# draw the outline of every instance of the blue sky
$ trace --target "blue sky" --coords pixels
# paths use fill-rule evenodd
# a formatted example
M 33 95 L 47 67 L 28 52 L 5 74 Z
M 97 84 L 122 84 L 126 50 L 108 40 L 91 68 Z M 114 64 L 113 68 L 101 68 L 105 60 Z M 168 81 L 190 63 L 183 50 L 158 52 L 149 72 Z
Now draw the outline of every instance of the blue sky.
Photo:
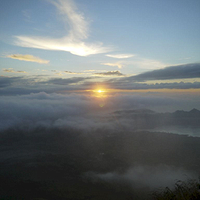
M 10 0 L 1 2 L 0 13 L 0 65 L 1 77 L 7 78 L 18 77 L 22 79 L 30 80 L 35 79 L 35 82 L 46 82 L 51 79 L 61 79 L 65 81 L 72 78 L 83 77 L 88 81 L 99 82 L 103 85 L 110 84 L 115 88 L 112 79 L 117 79 L 116 84 L 120 82 L 127 83 L 127 77 L 130 77 L 127 89 L 130 88 L 131 81 L 138 75 L 146 72 L 163 69 L 167 67 L 180 66 L 180 70 L 183 70 L 183 65 L 188 68 L 195 71 L 196 76 L 187 77 L 185 76 L 178 77 L 179 82 L 187 82 L 191 79 L 191 84 L 199 80 L 200 30 L 200 4 L 199 0 L 171 0 L 167 1 L 155 0 L 150 1 L 146 0 L 128 0 L 122 1 L 116 0 L 102 1 L 78 0 L 37 0 L 33 1 L 21 0 L 15 1 Z M 153 79 L 153 83 L 161 83 L 158 81 L 171 82 L 172 79 L 177 83 L 177 76 L 168 79 Z M 84 83 L 76 80 L 73 85 Z M 195 67 L 189 67 L 195 64 Z

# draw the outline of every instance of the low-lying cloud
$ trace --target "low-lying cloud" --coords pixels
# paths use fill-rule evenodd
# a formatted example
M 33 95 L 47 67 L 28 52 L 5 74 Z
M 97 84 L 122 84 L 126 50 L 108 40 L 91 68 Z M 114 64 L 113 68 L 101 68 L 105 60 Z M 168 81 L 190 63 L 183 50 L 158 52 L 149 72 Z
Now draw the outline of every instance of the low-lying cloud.
M 124 95 L 118 94 L 108 95 L 104 98 L 99 98 L 92 94 L 87 93 L 75 94 L 61 94 L 40 92 L 26 95 L 1 96 L 0 101 L 0 131 L 1 151 L 0 155 L 1 167 L 1 175 L 6 177 L 6 184 L 2 186 L 8 190 L 15 180 L 21 183 L 27 180 L 26 185 L 29 185 L 34 195 L 38 191 L 33 185 L 34 181 L 41 185 L 40 189 L 50 196 L 53 187 L 53 195 L 57 191 L 64 199 L 68 194 L 73 195 L 77 191 L 78 200 L 82 195 L 87 199 L 89 196 L 103 194 L 107 190 L 113 197 L 113 191 L 121 191 L 122 197 L 130 195 L 139 194 L 142 190 L 142 195 L 152 190 L 162 187 L 172 187 L 177 180 L 186 180 L 192 178 L 197 178 L 199 174 L 199 148 L 200 138 L 154 131 L 150 130 L 137 130 L 140 128 L 144 129 L 152 125 L 150 119 L 159 119 L 163 125 L 168 121 L 165 116 L 169 116 L 169 112 L 165 114 L 161 113 L 155 118 L 156 113 L 143 108 L 157 107 L 166 107 L 166 111 L 173 107 L 177 108 L 177 104 L 184 109 L 183 100 L 175 99 L 166 96 L 160 97 L 154 95 Z M 192 110 L 193 116 L 200 116 L 200 111 Z M 24 192 L 24 187 L 15 183 L 13 188 L 21 188 Z M 178 115 L 177 121 L 178 123 L 182 120 Z M 45 199 L 50 199 L 45 196 L 39 196 Z M 183 117 L 184 125 L 187 118 Z M 82 187 L 82 194 L 78 193 Z M 184 116 L 189 116 L 187 111 Z M 133 117 L 136 112 L 138 117 Z M 18 81 L 11 78 L 10 81 Z M 185 100 L 185 106 L 189 102 Z M 191 118 L 192 124 L 195 119 Z M 61 80 L 57 80 L 60 85 Z M 4 85 L 8 84 L 5 80 Z M 199 105 L 199 99 L 196 104 Z
M 131 109 L 148 109 L 169 111 L 184 107 L 191 110 L 195 104 L 198 109 L 199 99 L 196 99 L 196 104 L 193 102 L 191 106 L 186 99 L 184 100 L 175 99 L 166 96 L 160 97 L 153 95 L 139 96 L 141 95 L 125 95 L 115 94 L 101 98 L 96 97 L 95 94 L 83 93 L 79 94 L 67 93 L 63 95 L 54 93 L 48 94 L 44 92 L 39 93 L 34 93 L 26 95 L 11 96 L 2 96 L 0 102 L 0 108 L 1 112 L 0 121 L 0 129 L 4 130 L 10 127 L 19 126 L 19 127 L 28 126 L 39 126 L 39 124 L 49 127 L 73 127 L 86 129 L 95 128 L 106 127 L 110 129 L 115 129 L 116 127 L 124 129 L 141 129 L 142 125 L 147 128 L 149 127 L 143 119 L 137 118 L 139 121 L 134 122 L 135 119 L 128 115 L 123 117 L 114 113 L 115 111 Z M 67 84 L 58 79 L 58 84 Z M 3 85 L 9 85 L 10 83 L 4 81 Z
M 136 166 L 123 173 L 113 172 L 111 172 L 103 174 L 91 172 L 86 173 L 85 176 L 87 176 L 94 179 L 96 178 L 96 180 L 100 179 L 107 182 L 129 183 L 130 184 L 135 188 L 140 188 L 147 187 L 151 189 L 152 190 L 160 188 L 164 188 L 166 187 L 173 188 L 176 182 L 180 180 L 182 181 L 186 181 L 189 179 L 194 179 L 198 176 L 195 172 L 189 171 L 179 168 L 172 167 L 164 165 L 159 165 L 161 166 Z

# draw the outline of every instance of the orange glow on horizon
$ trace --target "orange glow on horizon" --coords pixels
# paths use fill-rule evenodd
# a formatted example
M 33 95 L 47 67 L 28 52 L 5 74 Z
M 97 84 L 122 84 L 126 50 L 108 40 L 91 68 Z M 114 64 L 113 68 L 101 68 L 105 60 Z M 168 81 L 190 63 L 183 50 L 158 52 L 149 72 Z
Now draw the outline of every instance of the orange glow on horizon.
M 129 90 L 125 89 L 102 89 L 80 90 L 58 91 L 61 93 L 80 93 L 89 93 L 93 95 L 91 96 L 102 97 L 106 97 L 113 94 L 114 93 L 148 93 L 166 93 L 177 94 L 175 93 L 184 94 L 188 93 L 199 94 L 200 92 L 200 88 L 182 89 L 166 89 L 162 88 L 164 89 L 130 89 Z
M 105 90 L 101 90 L 101 92 L 97 92 L 100 90 L 93 90 L 93 92 L 100 93 L 104 92 L 109 93 L 152 93 L 150 92 L 155 93 L 199 93 L 200 91 L 200 89 L 199 88 L 183 89 L 170 89 L 165 88 L 161 89 L 106 89 L 106 92 Z

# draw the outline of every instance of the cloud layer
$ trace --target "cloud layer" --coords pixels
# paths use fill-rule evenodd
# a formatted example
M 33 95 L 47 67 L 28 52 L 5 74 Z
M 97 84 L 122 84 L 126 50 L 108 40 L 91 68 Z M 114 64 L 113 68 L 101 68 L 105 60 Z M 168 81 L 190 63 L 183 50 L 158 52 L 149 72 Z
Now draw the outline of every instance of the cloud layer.
M 122 190 L 122 200 L 126 194 L 130 196 L 127 190 L 138 193 L 141 188 L 142 196 L 150 189 L 154 189 L 158 187 L 171 187 L 179 179 L 184 180 L 188 178 L 197 178 L 199 173 L 199 156 L 200 152 L 198 150 L 200 138 L 183 136 L 168 133 L 158 132 L 153 132 L 147 129 L 150 123 L 149 119 L 155 118 L 154 112 L 146 110 L 138 110 L 139 108 L 146 107 L 151 105 L 173 107 L 173 100 L 165 97 L 130 95 L 119 95 L 109 96 L 105 98 L 98 98 L 92 95 L 84 94 L 79 95 L 73 94 L 48 94 L 44 92 L 34 94 L 10 96 L 2 96 L 0 99 L 0 130 L 1 150 L 0 157 L 1 165 L 0 176 L 5 176 L 7 181 L 3 188 L 9 188 L 13 180 L 28 180 L 26 185 L 31 184 L 31 191 L 35 191 L 35 187 L 33 187 L 33 181 L 37 181 L 45 184 L 43 188 L 46 194 L 51 194 L 52 188 L 55 196 L 54 188 L 58 188 L 59 196 L 64 194 L 63 198 L 57 198 L 53 195 L 54 199 L 62 199 L 69 196 L 69 194 L 74 196 L 75 190 L 79 196 L 75 199 L 80 199 L 83 195 L 86 200 L 92 194 L 98 197 L 102 194 L 105 200 L 108 189 L 112 197 L 118 189 Z M 27 188 L 20 184 L 23 192 Z M 142 131 L 137 129 L 137 126 L 143 127 Z M 159 117 L 164 115 L 162 113 L 157 118 L 167 122 Z M 19 184 L 12 184 L 15 188 Z M 51 199 L 46 196 L 41 196 L 47 199 Z M 175 103 L 180 105 L 180 100 Z M 30 198 L 30 191 L 27 193 Z M 134 118 L 134 113 L 138 116 Z M 136 112 L 131 109 L 137 109 Z
M 165 67 L 167 68 L 155 70 L 143 73 L 136 76 L 129 77 L 129 79 L 132 79 L 137 81 L 154 80 L 160 80 L 175 79 L 194 78 L 199 78 L 200 76 L 200 63 L 189 63 L 191 64 L 186 64 L 175 66 Z
M 166 95 L 170 93 L 179 92 L 179 94 L 183 93 L 193 95 L 197 95 L 199 91 L 200 87 L 200 83 L 199 79 L 193 79 L 200 77 L 199 72 L 200 64 L 186 64 L 188 65 L 173 66 L 165 68 L 160 70 L 156 70 L 148 72 L 134 76 L 126 77 L 119 71 L 89 71 L 91 70 L 78 73 L 79 72 L 64 71 L 60 71 L 52 70 L 52 71 L 63 75 L 71 74 L 80 75 L 79 77 L 65 78 L 51 78 L 47 76 L 36 76 L 32 77 L 22 76 L 17 78 L 15 77 L 0 77 L 0 95 L 5 95 L 24 94 L 28 94 L 34 92 L 45 92 L 49 93 L 56 92 L 73 92 L 77 91 L 78 92 L 82 91 L 82 92 L 95 90 L 96 88 L 101 86 L 110 90 L 111 92 L 113 88 L 115 92 L 157 92 L 161 95 Z M 4 69 L 4 72 L 14 73 L 14 72 L 23 74 L 23 71 L 16 71 L 10 68 L 11 69 Z M 167 79 L 171 79 L 171 82 L 165 81 Z M 168 73 L 165 77 L 165 70 Z M 180 80 L 183 78 L 188 80 Z M 147 80 L 154 80 L 150 82 Z M 167 91 L 162 89 L 169 89 Z M 83 75 L 81 78 L 81 74 Z M 174 90 L 171 89 L 178 89 Z
M 69 34 L 61 38 L 40 37 L 34 36 L 15 36 L 16 42 L 15 40 L 15 44 L 24 47 L 28 47 L 49 50 L 53 50 L 66 51 L 76 55 L 83 56 L 87 56 L 93 54 L 104 53 L 110 51 L 110 48 L 104 47 L 103 47 L 102 43 L 85 43 L 84 40 L 88 38 L 88 23 L 85 19 L 83 15 L 84 14 L 79 13 L 79 12 L 73 0 L 54 0 L 50 1 L 57 9 L 60 14 L 61 15 L 64 22 L 69 24 L 70 26 L 70 30 L 68 30 Z
M 127 112 L 127 115 L 116 111 L 135 109 L 147 109 L 159 110 L 160 108 L 167 111 L 185 108 L 186 109 L 191 109 L 194 107 L 199 108 L 199 99 L 193 100 L 192 104 L 185 99 L 180 101 L 182 97 L 180 95 L 180 99 L 164 96 L 146 95 L 130 94 L 123 95 L 119 94 L 108 95 L 99 98 L 93 93 L 81 93 L 77 94 L 73 93 L 66 93 L 63 95 L 54 93 L 48 94 L 44 92 L 34 93 L 27 95 L 20 95 L 9 97 L 11 96 L 1 96 L 0 105 L 1 114 L 0 119 L 0 131 L 10 127 L 38 126 L 63 128 L 66 127 L 72 127 L 88 129 L 93 129 L 102 127 L 110 129 L 136 129 L 138 126 L 140 130 L 143 123 L 145 128 L 149 128 L 149 124 L 139 117 L 135 118 Z M 72 79 L 70 83 L 62 82 L 62 80 L 57 80 L 56 84 L 62 85 L 72 84 L 74 80 Z M 153 128 L 155 128 L 153 125 L 156 121 L 156 117 L 152 124 Z M 4 86 L 9 85 L 9 83 L 4 82 Z M 138 124 L 134 124 L 135 119 Z

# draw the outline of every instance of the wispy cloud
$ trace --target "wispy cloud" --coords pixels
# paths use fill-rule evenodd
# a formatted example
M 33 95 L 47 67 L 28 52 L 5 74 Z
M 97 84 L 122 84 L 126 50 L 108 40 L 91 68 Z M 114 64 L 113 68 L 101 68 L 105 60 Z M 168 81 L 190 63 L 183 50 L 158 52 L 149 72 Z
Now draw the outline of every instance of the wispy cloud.
M 82 72 L 87 73 L 93 73 L 106 72 L 106 70 L 95 70 L 91 69 L 93 70 L 85 70 Z
M 125 76 L 119 71 L 107 71 L 109 72 L 95 73 L 93 74 L 96 76 Z
M 12 73 L 26 73 L 28 72 L 22 71 L 16 71 L 12 69 L 14 68 L 11 68 L 7 69 L 3 69 L 3 72 Z
M 18 73 L 28 73 L 25 71 L 15 71 Z
M 8 69 L 3 69 L 3 72 L 12 73 L 16 72 L 11 68 Z
M 22 13 L 25 18 L 25 21 L 30 23 L 34 23 L 33 22 L 31 19 L 31 11 L 29 10 L 23 10 Z
M 55 5 L 58 10 L 60 15 L 62 16 L 63 20 L 64 21 L 70 25 L 71 29 L 69 32 L 69 36 L 72 38 L 81 39 L 86 39 L 88 36 L 88 28 L 89 24 L 88 23 L 85 19 L 83 14 L 79 12 L 73 0 L 48 0 L 54 5 Z
M 69 74 L 75 74 L 73 75 L 78 74 L 83 74 L 85 73 L 77 72 L 65 71 L 64 72 L 64 73 Z
M 136 56 L 133 54 L 108 54 L 105 56 L 113 58 L 122 59 L 130 58 Z
M 100 64 L 110 66 L 121 68 L 125 66 L 135 67 L 133 68 L 137 69 L 142 69 L 144 71 L 155 69 L 161 69 L 167 66 L 169 66 L 169 64 L 164 63 L 158 60 L 144 58 L 142 57 L 131 54 L 123 54 L 113 55 L 108 54 L 105 56 L 114 57 L 112 58 L 122 59 L 116 62 L 112 62 L 102 63 Z M 127 58 L 131 58 L 129 59 L 125 59 Z M 127 56 L 129 55 L 129 57 Z M 130 56 L 132 55 L 132 57 Z
M 103 47 L 102 43 L 85 43 L 83 40 L 88 38 L 89 26 L 88 22 L 84 18 L 83 14 L 79 13 L 79 12 L 73 0 L 49 0 L 57 9 L 60 15 L 61 15 L 64 22 L 69 24 L 70 25 L 70 29 L 68 35 L 58 39 L 59 38 L 54 38 L 31 36 L 15 36 L 16 42 L 15 40 L 15 44 L 24 47 L 28 47 L 49 50 L 53 50 L 66 51 L 76 55 L 83 56 L 87 56 L 93 54 L 104 53 L 110 51 L 111 49 L 107 47 Z
M 118 67 L 120 69 L 124 66 L 120 63 L 118 62 L 116 63 L 102 63 L 102 65 L 110 66 L 114 67 Z
M 49 80 L 45 82 L 42 83 L 45 83 L 57 85 L 73 85 L 77 84 L 81 82 L 84 82 L 86 80 L 92 79 L 88 77 L 84 78 L 86 77 L 74 77 L 72 78 L 65 79 L 59 78 L 54 78 Z
M 39 63 L 42 64 L 48 64 L 49 62 L 48 60 L 44 60 L 38 57 L 36 57 L 32 55 L 27 55 L 17 54 L 13 54 L 11 55 L 7 55 L 8 59 L 9 58 L 20 60 L 26 61 Z
M 142 69 L 152 70 L 153 69 L 160 69 L 165 67 L 169 65 L 158 60 L 149 59 L 138 57 L 138 58 L 131 60 L 133 61 L 127 62 L 126 63 L 135 67 L 140 67 Z

